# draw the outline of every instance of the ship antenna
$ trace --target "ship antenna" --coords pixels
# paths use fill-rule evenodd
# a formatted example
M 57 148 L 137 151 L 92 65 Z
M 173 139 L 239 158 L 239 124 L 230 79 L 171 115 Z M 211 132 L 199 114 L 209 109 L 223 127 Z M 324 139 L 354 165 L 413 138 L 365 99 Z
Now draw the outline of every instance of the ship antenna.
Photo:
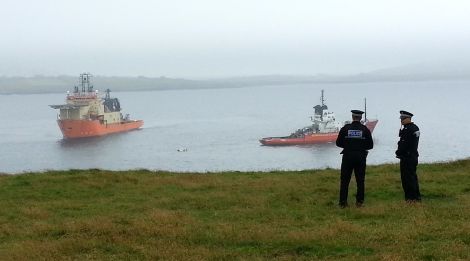
M 364 98 L 364 111 L 365 117 L 364 122 L 367 122 L 367 105 L 366 98 Z

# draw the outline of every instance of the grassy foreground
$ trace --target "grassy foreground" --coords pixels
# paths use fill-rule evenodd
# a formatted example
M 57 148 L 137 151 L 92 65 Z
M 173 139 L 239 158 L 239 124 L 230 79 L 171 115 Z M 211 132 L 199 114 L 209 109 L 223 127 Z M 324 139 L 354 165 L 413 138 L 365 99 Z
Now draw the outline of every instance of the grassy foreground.
M 317 170 L 255 173 L 233 172 L 200 174 L 155 172 L 143 170 L 117 172 L 100 170 L 76 170 L 16 175 L 0 175 L 0 260 L 48 260 L 89 259 L 112 260 L 118 259 L 137 260 L 161 259 L 168 260 L 273 260 L 470 260 L 470 159 L 448 163 L 419 164 L 418 171 L 423 199 L 421 204 L 404 204 L 398 165 L 369 166 L 366 178 L 366 207 L 341 209 L 337 207 L 339 180 L 339 170 Z M 350 202 L 354 202 L 355 183 L 353 178 L 350 188 Z

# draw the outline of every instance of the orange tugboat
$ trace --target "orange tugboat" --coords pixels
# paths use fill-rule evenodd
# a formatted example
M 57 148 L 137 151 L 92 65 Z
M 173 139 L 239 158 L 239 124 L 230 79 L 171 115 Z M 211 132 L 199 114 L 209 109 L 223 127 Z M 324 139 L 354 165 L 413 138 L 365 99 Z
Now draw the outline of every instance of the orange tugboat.
M 298 130 L 288 136 L 282 137 L 267 137 L 259 140 L 261 144 L 269 146 L 301 145 L 327 143 L 335 142 L 341 127 L 343 126 L 340 122 L 336 121 L 334 113 L 328 111 L 328 107 L 324 103 L 324 92 L 322 89 L 321 96 L 321 105 L 314 106 L 315 111 L 314 116 L 310 117 L 313 124 Z M 371 120 L 367 119 L 367 110 L 365 110 L 365 119 L 362 123 L 367 126 L 372 133 L 379 120 Z
M 143 120 L 130 120 L 128 113 L 124 118 L 121 112 L 120 104 L 118 98 L 110 98 L 110 91 L 108 88 L 104 98 L 100 98 L 97 90 L 93 92 L 93 87 L 90 82 L 92 75 L 88 73 L 84 73 L 80 75 L 80 88 L 76 85 L 72 94 L 67 91 L 66 104 L 58 105 L 50 105 L 50 107 L 60 110 L 57 121 L 60 128 L 65 139 L 99 136 L 132 130 L 140 128 L 143 124 Z

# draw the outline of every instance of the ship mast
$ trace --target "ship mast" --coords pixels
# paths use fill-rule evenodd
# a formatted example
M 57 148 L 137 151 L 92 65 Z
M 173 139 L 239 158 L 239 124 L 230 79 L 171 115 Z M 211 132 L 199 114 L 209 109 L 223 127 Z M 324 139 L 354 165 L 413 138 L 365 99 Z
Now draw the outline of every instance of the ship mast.
M 321 108 L 322 112 L 320 118 L 322 122 L 323 120 L 323 115 L 324 101 L 325 101 L 324 98 L 324 91 L 322 88 L 321 93 Z
M 367 122 L 367 105 L 366 98 L 364 98 L 364 111 L 365 117 L 364 122 Z
M 89 73 L 83 73 L 81 74 L 80 75 L 80 81 L 81 89 L 82 93 L 89 93 L 93 91 L 93 85 L 89 84 L 91 83 L 90 78 L 93 76 Z
M 109 89 L 110 88 L 106 89 L 105 93 L 106 92 L 105 98 L 106 100 L 110 99 L 110 94 L 111 90 Z

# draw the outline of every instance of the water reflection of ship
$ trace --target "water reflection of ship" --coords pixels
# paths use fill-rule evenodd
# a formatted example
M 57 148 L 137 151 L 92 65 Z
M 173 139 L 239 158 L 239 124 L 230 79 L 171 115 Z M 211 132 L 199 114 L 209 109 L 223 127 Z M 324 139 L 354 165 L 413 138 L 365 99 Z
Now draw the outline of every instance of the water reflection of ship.
M 317 144 L 334 142 L 336 139 L 340 129 L 343 125 L 336 120 L 334 113 L 329 111 L 324 99 L 324 89 L 321 92 L 321 104 L 314 106 L 314 115 L 310 117 L 312 124 L 303 128 L 297 130 L 288 136 L 280 137 L 267 137 L 259 140 L 261 144 L 271 146 L 294 145 Z M 378 121 L 377 119 L 368 119 L 367 116 L 366 102 L 365 104 L 365 115 L 363 123 L 365 125 L 373 132 Z
M 100 98 L 97 90 L 93 92 L 93 85 L 91 85 L 91 79 L 92 75 L 88 73 L 84 73 L 80 75 L 80 88 L 75 85 L 73 93 L 67 93 L 66 104 L 49 106 L 55 109 L 59 109 L 59 112 L 57 121 L 64 138 L 78 138 L 100 136 L 113 133 L 123 132 L 140 128 L 143 124 L 143 120 L 131 120 L 128 113 L 124 117 L 121 111 L 121 106 L 118 98 L 110 98 L 110 91 L 108 88 L 104 98 Z

